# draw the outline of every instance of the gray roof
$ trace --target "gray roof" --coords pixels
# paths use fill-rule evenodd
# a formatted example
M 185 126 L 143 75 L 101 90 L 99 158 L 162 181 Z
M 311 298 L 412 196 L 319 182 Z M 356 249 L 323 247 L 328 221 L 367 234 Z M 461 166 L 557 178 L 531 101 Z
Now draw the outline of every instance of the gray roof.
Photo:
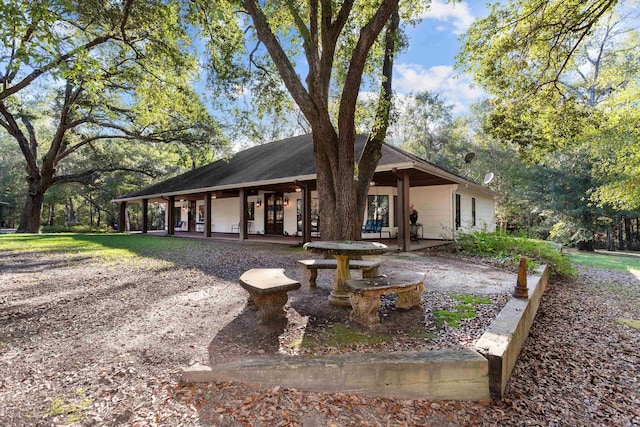
M 167 195 L 187 194 L 196 192 L 265 185 L 265 183 L 290 182 L 315 179 L 316 172 L 313 154 L 313 143 L 311 134 L 298 136 L 255 146 L 239 152 L 228 159 L 222 159 L 153 185 L 119 197 L 115 200 L 130 200 Z M 401 150 L 385 144 L 382 150 L 382 157 L 378 164 L 378 170 L 385 169 L 389 171 L 393 165 L 409 165 L 420 163 L 429 170 L 441 176 L 442 183 L 452 183 L 466 180 Z M 367 140 L 367 135 L 357 135 L 355 144 L 356 160 L 362 151 Z

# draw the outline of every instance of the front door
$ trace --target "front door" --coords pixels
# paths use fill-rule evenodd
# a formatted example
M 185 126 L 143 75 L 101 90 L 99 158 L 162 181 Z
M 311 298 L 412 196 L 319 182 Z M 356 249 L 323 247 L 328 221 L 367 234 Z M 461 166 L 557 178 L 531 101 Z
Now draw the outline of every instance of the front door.
M 264 195 L 265 203 L 265 234 L 270 235 L 283 235 L 284 229 L 284 216 L 283 193 L 268 193 Z

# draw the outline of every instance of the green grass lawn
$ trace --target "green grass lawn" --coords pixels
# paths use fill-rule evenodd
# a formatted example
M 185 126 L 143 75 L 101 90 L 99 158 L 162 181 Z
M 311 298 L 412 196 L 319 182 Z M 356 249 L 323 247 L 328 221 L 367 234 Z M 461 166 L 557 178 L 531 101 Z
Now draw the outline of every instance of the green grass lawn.
M 600 251 L 595 253 L 579 252 L 571 252 L 567 253 L 573 265 L 582 265 L 600 268 L 627 271 L 635 271 L 636 273 L 640 273 L 640 254 L 635 254 L 623 252 L 604 252 Z
M 150 256 L 166 251 L 174 251 L 193 246 L 194 242 L 187 239 L 165 238 L 141 235 L 121 234 L 92 234 L 56 233 L 54 234 L 6 234 L 0 235 L 0 251 L 35 252 L 66 254 L 84 254 L 99 257 L 108 260 L 127 258 L 138 256 Z

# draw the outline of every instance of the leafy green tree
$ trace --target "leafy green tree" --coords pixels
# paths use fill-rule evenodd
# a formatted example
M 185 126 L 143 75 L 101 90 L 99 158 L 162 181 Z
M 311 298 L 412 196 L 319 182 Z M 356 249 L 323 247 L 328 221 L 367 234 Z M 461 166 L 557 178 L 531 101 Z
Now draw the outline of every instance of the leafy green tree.
M 0 4 L 0 68 L 2 83 L 0 94 L 0 125 L 17 142 L 23 156 L 27 172 L 27 195 L 19 227 L 21 232 L 39 232 L 44 196 L 51 187 L 71 183 L 96 184 L 101 173 L 120 169 L 118 165 L 104 167 L 82 164 L 82 152 L 100 146 L 116 145 L 115 141 L 137 141 L 197 146 L 210 150 L 218 144 L 220 137 L 216 125 L 188 83 L 195 77 L 197 63 L 187 50 L 190 45 L 178 1 L 142 1 L 108 2 L 93 0 L 79 2 L 62 0 L 44 1 L 12 2 Z M 40 119 L 47 119 L 48 128 L 44 133 L 33 123 Z
M 398 49 L 400 19 L 413 16 L 422 3 L 403 3 L 400 9 L 398 0 L 336 2 L 329 0 L 303 2 L 242 0 L 229 5 L 240 5 L 250 18 L 251 29 L 247 37 L 253 37 L 260 43 L 246 51 L 251 65 L 265 70 L 276 69 L 279 77 L 275 83 L 282 83 L 309 124 L 313 136 L 323 239 L 359 239 L 369 184 L 381 155 L 381 146 L 385 138 L 391 102 L 391 73 L 394 55 Z M 355 158 L 355 143 L 358 97 L 365 75 L 374 76 L 380 87 L 380 92 L 368 143 L 360 159 Z M 220 9 L 216 4 L 209 16 L 220 16 Z M 307 74 L 303 80 L 298 74 L 299 70 Z M 282 89 L 282 84 L 270 84 L 276 89 Z M 296 69 L 296 61 L 301 61 L 305 64 Z
M 517 146 L 521 156 L 531 162 L 541 175 L 533 175 L 529 187 L 540 196 L 537 200 L 554 213 L 555 220 L 574 224 L 573 228 L 594 233 L 606 222 L 611 223 L 616 216 L 615 209 L 628 209 L 636 206 L 634 200 L 640 200 L 636 189 L 634 171 L 639 169 L 638 159 L 633 153 L 637 148 L 637 87 L 640 46 L 634 26 L 638 15 L 629 1 L 617 5 L 616 1 L 596 0 L 584 1 L 528 0 L 494 6 L 488 17 L 476 22 L 465 36 L 464 47 L 459 56 L 464 68 L 473 73 L 476 79 L 493 97 L 484 122 L 484 131 L 499 140 Z M 542 182 L 548 182 L 544 191 L 534 189 Z
M 458 56 L 459 62 L 464 70 L 473 74 L 476 81 L 492 95 L 493 108 L 486 125 L 487 131 L 497 138 L 519 144 L 524 154 L 535 160 L 547 152 L 574 144 L 575 140 L 585 129 L 597 123 L 599 119 L 579 89 L 582 62 L 593 58 L 580 58 L 580 53 L 589 49 L 588 43 L 599 23 L 610 17 L 617 0 L 523 0 L 494 5 L 486 18 L 476 20 L 463 39 L 463 46 Z M 601 90 L 592 85 L 590 98 L 595 98 Z
M 18 216 L 16 207 L 22 201 L 24 193 L 24 167 L 21 160 L 21 154 L 19 149 L 11 139 L 6 135 L 0 134 L 0 202 L 8 203 L 2 209 L 3 214 L 0 221 L 4 221 L 5 225 L 13 227 L 18 223 Z
M 434 162 L 436 156 L 445 146 L 450 143 L 448 135 L 453 123 L 452 110 L 453 106 L 447 104 L 443 96 L 436 92 L 425 91 L 407 96 L 399 108 L 398 117 L 392 126 L 394 138 L 401 143 L 403 148 L 415 154 L 424 159 Z

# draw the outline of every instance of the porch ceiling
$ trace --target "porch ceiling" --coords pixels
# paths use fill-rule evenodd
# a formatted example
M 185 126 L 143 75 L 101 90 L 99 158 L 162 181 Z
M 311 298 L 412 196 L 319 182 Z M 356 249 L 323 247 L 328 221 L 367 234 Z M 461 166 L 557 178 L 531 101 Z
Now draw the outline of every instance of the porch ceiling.
M 455 184 L 455 182 L 447 179 L 414 169 L 409 169 L 401 171 L 408 174 L 411 187 L 440 185 Z M 397 184 L 397 177 L 395 173 L 391 171 L 383 171 L 375 173 L 373 180 L 376 186 L 391 186 L 395 187 Z

